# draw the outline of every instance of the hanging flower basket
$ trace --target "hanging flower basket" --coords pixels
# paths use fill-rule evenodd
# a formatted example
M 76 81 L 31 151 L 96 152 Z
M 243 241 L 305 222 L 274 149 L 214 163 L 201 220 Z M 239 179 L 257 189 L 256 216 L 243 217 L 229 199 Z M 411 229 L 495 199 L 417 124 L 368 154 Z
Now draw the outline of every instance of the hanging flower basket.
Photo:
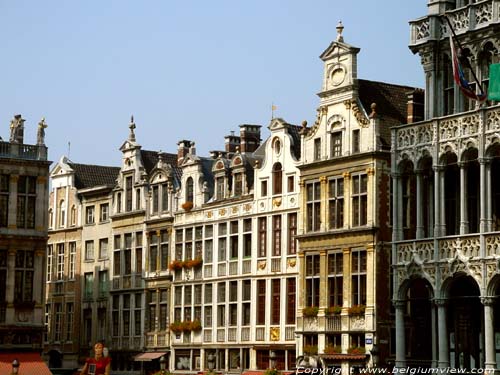
M 189 201 L 185 201 L 187 202 L 184 202 L 181 206 L 184 210 L 188 212 L 192 210 L 193 206 L 193 202 Z
M 318 353 L 318 349 L 317 345 L 304 345 L 303 350 L 304 354 L 309 355 L 317 355 Z

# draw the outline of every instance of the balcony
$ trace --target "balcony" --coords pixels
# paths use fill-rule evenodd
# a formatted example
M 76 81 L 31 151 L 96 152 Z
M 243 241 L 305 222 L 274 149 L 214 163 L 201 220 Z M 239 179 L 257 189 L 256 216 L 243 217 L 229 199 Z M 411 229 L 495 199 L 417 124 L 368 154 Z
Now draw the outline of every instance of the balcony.
M 0 157 L 7 158 L 11 158 L 31 160 L 38 160 L 47 161 L 47 147 L 42 145 L 32 145 L 3 142 L 0 141 Z
M 445 14 L 449 19 L 456 34 L 462 34 L 469 31 L 478 30 L 482 29 L 492 24 L 498 23 L 500 14 L 499 10 L 500 0 L 487 0 L 474 3 L 464 7 L 448 11 Z M 426 17 L 410 22 L 411 32 L 410 45 L 417 45 L 432 40 L 440 40 L 449 36 L 448 23 L 443 19 L 434 16 L 432 17 Z

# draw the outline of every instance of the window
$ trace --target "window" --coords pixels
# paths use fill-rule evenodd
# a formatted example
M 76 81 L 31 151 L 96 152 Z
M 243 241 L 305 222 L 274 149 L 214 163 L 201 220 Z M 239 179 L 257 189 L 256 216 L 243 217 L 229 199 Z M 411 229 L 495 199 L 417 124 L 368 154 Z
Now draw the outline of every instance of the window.
M 135 267 L 135 271 L 137 274 L 141 274 L 143 269 L 142 260 L 142 243 L 143 241 L 142 236 L 142 232 L 137 232 L 135 241 L 136 247 L 135 252 L 136 260 Z
M 122 197 L 121 193 L 118 193 L 117 196 L 117 200 L 116 205 L 117 209 L 116 209 L 119 214 L 122 210 Z
M 238 252 L 239 244 L 238 238 L 239 240 L 238 229 L 239 225 L 238 221 L 231 221 L 230 226 L 230 259 L 238 259 L 239 251 Z
M 226 261 L 227 255 L 227 240 L 226 236 L 227 232 L 227 227 L 226 223 L 220 223 L 218 229 L 219 234 L 218 243 L 218 260 L 219 262 Z
M 93 260 L 94 258 L 94 241 L 92 240 L 87 240 L 89 241 L 85 241 L 85 260 Z
M 69 276 L 68 274 L 69 279 L 74 279 L 75 277 L 76 256 L 76 242 L 71 242 L 68 244 L 69 248 Z
M 71 226 L 75 226 L 76 224 L 76 208 L 74 205 L 71 207 L 70 218 Z M 52 217 L 50 220 L 50 223 L 52 223 Z
M 93 284 L 94 276 L 92 272 L 90 272 L 84 274 L 84 298 L 87 299 L 91 299 L 93 296 Z
M 99 279 L 98 282 L 99 282 L 98 286 L 99 290 L 99 297 L 102 298 L 107 296 L 109 281 L 108 271 L 106 270 L 101 270 L 103 271 L 99 271 L 99 276 L 98 274 Z
M 272 255 L 275 256 L 280 256 L 281 254 L 281 215 L 276 215 L 272 217 L 273 225 L 273 251 Z
M 241 196 L 243 193 L 243 173 L 239 172 L 234 174 L 234 180 L 233 178 L 234 184 L 234 196 Z
M 251 281 L 249 280 L 243 280 L 242 285 L 242 326 L 246 326 L 250 325 L 251 315 Z
M 443 55 L 443 91 L 444 89 L 443 98 L 443 115 L 448 115 L 453 113 L 454 107 L 454 80 L 453 75 L 452 64 L 450 59 L 447 55 Z
M 132 272 L 132 260 L 131 255 L 132 249 L 131 251 L 132 245 L 132 233 L 128 233 L 124 235 L 125 245 L 125 249 L 123 250 L 124 266 L 124 274 L 129 276 Z
M 343 222 L 344 208 L 344 182 L 343 178 L 337 178 L 329 181 L 329 224 L 330 229 L 335 229 L 342 228 L 344 224 Z
M 161 240 L 160 247 L 160 270 L 165 271 L 168 269 L 169 256 L 168 235 L 167 231 L 163 230 L 160 234 L 160 242 Z
M 34 270 L 34 251 L 21 250 L 17 250 L 15 256 L 15 280 L 14 301 L 19 302 L 33 302 L 33 290 L 34 286 L 33 282 Z
M 259 233 L 258 242 L 258 257 L 265 257 L 266 255 L 267 241 L 267 218 L 265 217 L 261 217 L 259 218 L 258 219 L 258 235 Z
M 130 306 L 131 308 L 130 301 L 131 299 L 130 294 L 127 294 L 123 295 L 123 301 L 122 320 L 123 324 L 122 331 L 122 335 L 126 337 L 130 335 Z
M 193 179 L 192 177 L 188 177 L 186 183 L 186 202 L 193 202 L 194 200 L 194 186 Z
M 306 288 L 305 292 L 306 296 L 306 306 L 319 306 L 320 288 L 320 256 L 317 254 L 306 256 Z
M 53 281 L 52 280 L 53 258 L 53 245 L 48 245 L 47 250 L 47 263 L 46 274 L 47 282 Z M 2 286 L 3 285 L 0 285 L 0 290 Z
M 288 176 L 287 181 L 287 192 L 289 192 L 290 193 L 295 191 L 295 176 L 291 175 L 293 176 Z
M 157 214 L 159 209 L 159 187 L 160 186 L 156 185 L 152 187 L 152 212 L 153 214 Z
M 105 204 L 101 204 L 100 207 L 100 221 L 103 222 L 109 220 L 109 204 L 107 203 Z
M 17 228 L 26 228 L 31 229 L 35 228 L 35 215 L 36 193 L 36 177 L 32 176 L 19 176 L 18 185 L 17 210 Z
M 366 305 L 366 276 L 367 256 L 365 250 L 356 250 L 352 251 L 351 260 L 351 273 L 352 281 L 351 285 L 352 291 L 352 305 Z
M 57 303 L 54 305 L 55 309 L 55 323 L 54 330 L 55 334 L 54 335 L 54 339 L 56 342 L 60 342 L 62 338 L 62 324 L 63 312 L 62 305 L 61 303 Z
M 125 211 L 131 211 L 132 209 L 132 176 L 128 176 L 125 180 L 125 185 L 126 207 Z
M 0 303 L 2 302 L 6 302 L 7 279 L 7 250 L 0 250 Z M 2 321 L 0 318 L 0 322 Z
M 352 181 L 353 192 L 352 196 L 352 200 L 353 208 L 352 206 L 353 218 L 353 226 L 361 226 L 367 224 L 367 181 L 368 179 L 366 174 L 353 176 Z
M 322 160 L 321 159 L 321 138 L 318 138 L 314 139 L 314 161 Z
M 336 252 L 334 253 L 328 253 L 328 296 L 329 300 L 328 302 L 329 306 L 343 306 L 343 252 Z
M 296 237 L 297 231 L 297 213 L 292 213 L 288 214 L 288 255 L 292 255 L 296 254 L 297 248 L 297 241 Z
M 267 181 L 261 181 L 261 197 L 266 197 L 267 195 Z
M 244 219 L 243 222 L 243 257 L 247 258 L 251 257 L 252 249 L 252 219 Z
M 0 227 L 7 227 L 8 225 L 9 192 L 10 180 L 10 175 L 0 174 Z
M 359 153 L 360 151 L 360 130 L 358 129 L 356 129 L 352 131 L 352 153 Z
M 264 280 L 257 280 L 257 316 L 256 323 L 259 325 L 264 325 L 265 323 L 265 316 L 267 299 L 266 298 L 266 281 Z
M 120 296 L 118 295 L 114 295 L 112 299 L 112 336 L 119 336 L 119 302 Z
M 306 195 L 307 203 L 306 201 L 307 219 L 307 231 L 318 231 L 320 228 L 320 182 L 314 182 L 306 184 Z
M 296 278 L 286 278 L 287 287 L 286 285 L 287 291 L 286 289 L 287 294 L 286 311 L 286 324 L 295 324 L 296 314 Z
M 61 200 L 59 204 L 59 227 L 65 227 L 66 217 L 66 204 L 64 200 Z
M 163 212 L 166 212 L 168 210 L 169 204 L 168 206 L 169 197 L 169 193 L 168 184 L 162 184 L 162 197 L 161 208 Z
M 136 189 L 136 193 L 135 196 L 136 200 L 136 204 L 135 206 L 137 210 L 140 210 L 141 208 L 141 189 Z
M 95 207 L 93 206 L 89 206 L 87 207 L 86 208 L 86 224 L 94 224 L 95 222 Z
M 56 245 L 57 253 L 57 280 L 63 280 L 64 276 L 64 251 L 65 251 L 64 247 L 64 243 L 60 243 Z
M 335 132 L 331 134 L 331 156 L 334 157 L 338 157 L 342 156 L 342 132 Z
M 272 292 L 271 301 L 271 324 L 279 324 L 280 322 L 280 314 L 281 308 L 280 304 L 281 298 L 280 299 L 281 287 L 281 280 L 279 279 L 275 279 L 271 280 L 271 294 Z
M 225 181 L 224 177 L 217 177 L 216 180 L 216 199 L 219 200 L 224 199 L 225 187 Z
M 281 194 L 282 192 L 282 167 L 281 163 L 275 163 L 273 167 L 272 175 L 273 181 L 273 193 L 274 195 Z
M 73 341 L 73 329 L 74 309 L 74 304 L 72 303 L 67 303 L 66 306 L 66 341 Z
M 99 258 L 102 259 L 107 258 L 108 256 L 108 239 L 106 238 L 104 238 L 99 240 Z

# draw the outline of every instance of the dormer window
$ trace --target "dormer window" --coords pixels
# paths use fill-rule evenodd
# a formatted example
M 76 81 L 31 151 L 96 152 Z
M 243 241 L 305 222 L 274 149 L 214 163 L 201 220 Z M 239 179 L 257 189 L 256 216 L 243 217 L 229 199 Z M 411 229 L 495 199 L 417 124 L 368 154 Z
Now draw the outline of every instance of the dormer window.
M 234 196 L 241 196 L 243 193 L 243 173 L 239 172 L 234 174 Z
M 321 138 L 318 138 L 314 139 L 314 161 L 322 160 L 321 159 Z
M 216 178 L 216 199 L 219 200 L 224 198 L 225 184 L 225 180 L 223 176 Z
M 117 213 L 120 213 L 122 210 L 122 194 L 120 193 L 117 194 L 117 198 L 116 209 Z
M 352 131 L 352 152 L 353 154 L 361 152 L 360 151 L 360 130 L 358 129 L 356 129 Z
M 273 194 L 275 195 L 282 194 L 282 167 L 281 163 L 275 163 L 273 167 L 273 173 L 272 171 L 273 179 Z
M 159 187 L 160 186 L 156 185 L 152 187 L 152 212 L 153 214 L 157 214 L 159 209 Z
M 167 211 L 168 209 L 168 184 L 164 183 L 166 184 L 162 184 L 162 199 L 161 208 L 163 212 Z
M 125 180 L 125 185 L 126 203 L 126 211 L 132 211 L 132 176 L 128 176 Z
M 64 227 L 65 226 L 66 216 L 65 217 L 66 211 L 66 205 L 64 200 L 62 200 L 60 201 L 59 210 L 59 225 L 60 227 Z
M 186 182 L 186 202 L 193 202 L 194 200 L 194 185 L 193 178 L 189 176 Z
M 338 157 L 342 156 L 342 131 L 338 131 L 331 134 L 331 156 L 334 157 Z

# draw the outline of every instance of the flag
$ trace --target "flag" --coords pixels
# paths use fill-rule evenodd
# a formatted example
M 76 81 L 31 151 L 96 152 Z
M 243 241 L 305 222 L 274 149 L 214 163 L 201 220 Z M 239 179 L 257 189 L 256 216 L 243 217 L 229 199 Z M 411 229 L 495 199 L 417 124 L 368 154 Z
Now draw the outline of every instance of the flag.
M 491 100 L 500 101 L 500 64 L 491 64 L 489 68 L 489 80 L 488 95 L 488 99 Z
M 276 110 L 277 108 L 278 107 L 273 104 L 271 110 L 272 108 L 272 111 Z
M 457 52 L 454 44 L 452 35 L 450 33 L 450 46 L 452 58 L 453 75 L 456 83 L 464 95 L 469 98 L 480 101 L 484 101 L 487 96 L 483 92 L 481 88 L 481 94 L 477 94 L 474 90 L 470 85 L 468 80 L 465 77 L 464 71 L 458 59 Z

